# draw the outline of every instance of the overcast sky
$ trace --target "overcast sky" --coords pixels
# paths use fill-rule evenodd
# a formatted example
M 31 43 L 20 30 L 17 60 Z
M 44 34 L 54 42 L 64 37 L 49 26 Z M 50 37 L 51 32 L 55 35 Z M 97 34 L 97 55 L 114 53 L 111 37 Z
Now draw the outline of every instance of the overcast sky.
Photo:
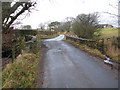
M 97 12 L 108 12 L 114 14 L 118 14 L 118 9 L 114 8 L 115 6 L 116 8 L 117 2 L 119 0 L 37 0 L 37 2 L 36 9 L 38 10 L 33 10 L 29 17 L 27 17 L 22 21 L 23 25 L 31 25 L 33 29 L 38 27 L 38 24 L 52 21 L 62 21 L 67 17 L 75 17 L 79 14 L 85 13 L 85 14 Z M 101 17 L 98 19 L 102 22 L 99 23 L 103 23 L 106 24 L 104 23 L 115 25 L 117 25 L 117 18 L 116 18 L 111 15 L 103 13 L 100 14 Z M 110 6 L 113 5 L 114 7 Z

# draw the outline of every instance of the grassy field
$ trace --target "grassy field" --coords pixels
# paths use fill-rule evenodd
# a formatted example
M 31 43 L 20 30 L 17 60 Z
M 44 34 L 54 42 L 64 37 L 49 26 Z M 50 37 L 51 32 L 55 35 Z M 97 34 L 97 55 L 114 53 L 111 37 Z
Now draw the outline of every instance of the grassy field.
M 102 28 L 100 32 L 101 34 L 100 38 L 105 38 L 118 37 L 118 33 L 119 29 L 117 28 L 103 28 L 103 30 Z

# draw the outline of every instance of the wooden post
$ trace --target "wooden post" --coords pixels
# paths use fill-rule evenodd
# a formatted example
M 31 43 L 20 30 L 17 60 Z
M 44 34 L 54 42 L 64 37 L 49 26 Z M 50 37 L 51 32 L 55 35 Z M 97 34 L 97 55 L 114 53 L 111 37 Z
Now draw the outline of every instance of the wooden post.
M 15 46 L 13 44 L 12 51 L 12 64 L 15 58 Z
M 104 45 L 104 39 L 102 39 L 102 53 L 105 54 L 104 48 L 105 50 Z
M 24 48 L 25 50 L 25 43 L 24 38 L 21 38 L 20 43 L 20 52 L 22 55 Z

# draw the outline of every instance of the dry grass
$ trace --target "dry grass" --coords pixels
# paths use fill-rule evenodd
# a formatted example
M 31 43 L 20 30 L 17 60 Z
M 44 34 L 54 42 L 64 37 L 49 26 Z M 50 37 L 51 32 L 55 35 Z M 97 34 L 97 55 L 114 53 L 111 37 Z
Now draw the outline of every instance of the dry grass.
M 81 49 L 82 50 L 87 52 L 96 57 L 98 57 L 102 59 L 106 59 L 106 58 L 99 50 L 91 48 L 84 44 L 80 44 L 77 42 L 76 42 L 69 40 L 64 40 L 67 41 L 69 43 L 70 43 L 75 46 Z M 117 47 L 116 49 L 115 46 L 111 44 L 111 42 L 110 40 L 108 44 L 108 42 L 104 42 L 107 43 L 107 47 L 108 49 L 106 51 L 107 56 L 109 56 L 110 57 L 112 62 L 119 63 L 120 63 L 120 58 L 119 51 L 120 51 Z
M 118 46 L 118 44 L 116 40 L 112 39 L 114 40 L 106 40 L 103 42 L 107 45 L 106 48 L 107 48 L 106 53 L 111 59 L 113 62 L 120 63 L 120 58 L 119 54 L 120 50 L 118 47 L 117 44 Z M 117 45 L 113 45 L 113 43 L 114 41 Z
M 30 51 L 25 49 L 22 55 L 20 55 L 15 59 L 13 63 L 11 63 L 7 64 L 6 68 L 3 70 L 2 75 L 2 88 L 35 88 L 37 84 L 37 80 L 38 68 L 40 61 L 41 52 L 40 49 L 40 43 L 39 41 L 41 40 L 37 39 L 37 41 L 35 43 L 34 50 L 30 50 Z M 27 45 L 26 47 L 28 47 Z
M 70 40 L 64 40 L 69 43 L 70 43 L 75 46 L 86 52 L 87 52 L 96 57 L 98 57 L 102 59 L 106 59 L 106 57 L 102 54 L 101 53 L 99 50 L 95 49 L 93 49 L 85 45 L 81 44 L 78 43 Z
M 106 50 L 106 54 L 110 57 L 113 62 L 120 63 L 120 59 L 119 52 L 120 51 L 117 46 L 117 49 L 115 45 L 112 44 L 115 43 L 116 43 L 117 45 L 118 41 L 112 38 L 114 37 L 115 38 L 119 36 L 118 34 L 120 30 L 119 28 L 104 28 L 101 30 L 101 34 L 100 38 L 105 38 L 103 39 L 111 38 L 109 40 L 105 40 L 105 42 L 104 42 L 107 46 L 108 49 Z
M 2 77 L 2 81 L 3 83 L 2 88 L 35 88 L 36 86 L 36 78 L 38 65 L 40 60 L 38 55 L 30 53 L 24 53 L 23 55 L 19 56 L 18 57 L 14 62 L 15 63 L 11 63 L 7 65 L 7 67 L 3 70 Z

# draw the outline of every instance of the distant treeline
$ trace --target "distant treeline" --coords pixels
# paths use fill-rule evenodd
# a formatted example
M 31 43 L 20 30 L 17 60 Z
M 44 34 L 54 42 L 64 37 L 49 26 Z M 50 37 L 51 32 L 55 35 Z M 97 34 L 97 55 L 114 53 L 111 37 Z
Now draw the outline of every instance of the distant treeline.
M 52 35 L 58 33 L 55 31 L 37 31 L 37 29 L 33 29 L 29 30 L 26 29 L 22 30 L 24 29 L 17 29 L 17 30 L 21 36 L 30 35 L 37 35 L 37 33 L 44 35 Z

